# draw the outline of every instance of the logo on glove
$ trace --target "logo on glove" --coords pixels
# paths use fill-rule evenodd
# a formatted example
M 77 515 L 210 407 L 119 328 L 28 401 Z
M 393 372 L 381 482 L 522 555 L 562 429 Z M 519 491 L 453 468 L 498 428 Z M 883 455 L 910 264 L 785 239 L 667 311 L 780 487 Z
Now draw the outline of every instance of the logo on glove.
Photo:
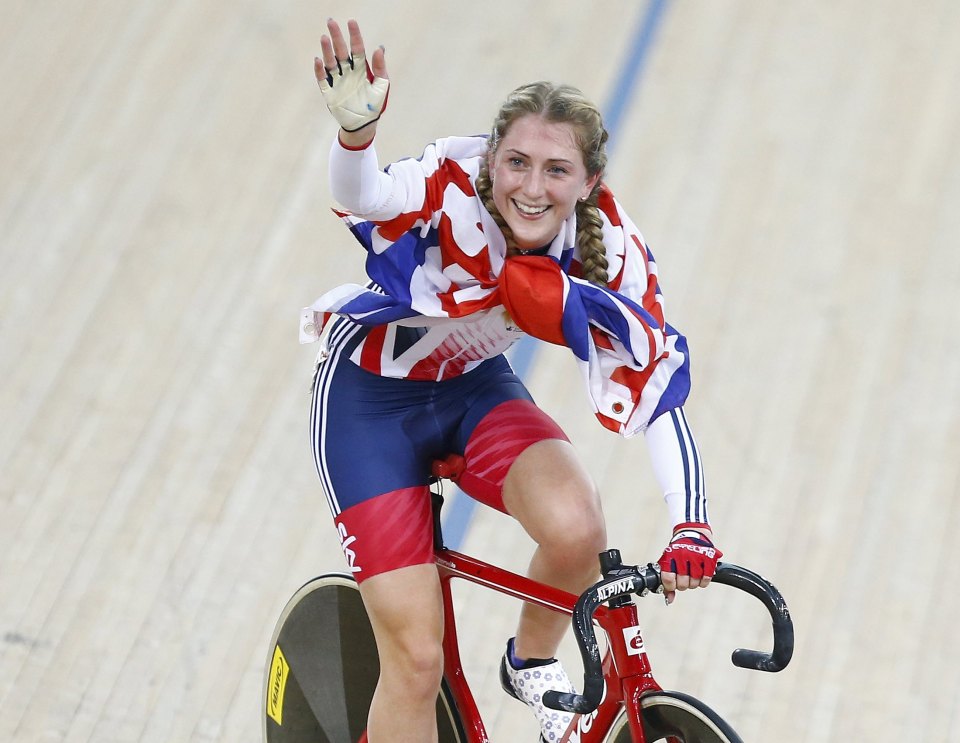
M 705 556 L 711 559 L 715 558 L 717 550 L 711 546 L 695 544 L 693 542 L 680 544 L 676 546 L 671 545 L 665 548 L 664 553 L 665 555 L 675 551 L 694 552 Z

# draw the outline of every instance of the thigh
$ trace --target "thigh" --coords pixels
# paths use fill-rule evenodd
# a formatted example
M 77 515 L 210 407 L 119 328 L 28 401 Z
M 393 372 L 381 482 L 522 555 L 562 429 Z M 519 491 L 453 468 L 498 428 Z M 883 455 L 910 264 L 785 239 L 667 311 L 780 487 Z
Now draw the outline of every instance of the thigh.
M 433 561 L 432 511 L 428 486 L 430 435 L 419 438 L 417 420 L 424 408 L 423 386 L 402 380 L 383 378 L 360 369 L 347 358 L 332 357 L 320 365 L 315 384 L 311 420 L 312 439 L 315 462 L 348 566 L 359 583 L 385 572 Z
M 383 377 L 363 370 L 348 359 L 333 355 L 320 365 L 315 384 L 311 414 L 311 437 L 316 468 L 334 516 L 376 496 L 402 489 L 428 485 L 429 461 L 425 452 L 431 448 L 429 427 L 419 424 L 429 397 L 420 383 Z
M 442 598 L 438 574 L 433 565 L 419 565 L 393 571 L 388 574 L 379 575 L 360 585 L 360 591 L 370 618 L 382 657 L 393 652 L 426 652 L 439 648 L 443 633 L 443 615 Z
M 519 521 L 531 537 L 540 544 L 569 540 L 574 541 L 602 529 L 603 517 L 599 494 L 589 473 L 572 445 L 569 441 L 549 440 L 530 446 L 516 458 L 507 474 L 503 488 L 505 505 L 508 513 Z
M 337 533 L 345 559 L 354 577 L 361 586 L 369 579 L 401 568 L 434 563 L 433 515 L 430 490 L 426 485 L 412 488 L 403 488 L 378 495 L 348 507 L 334 516 Z
M 550 440 L 567 443 L 567 437 L 557 423 L 531 401 L 524 388 L 523 395 L 515 395 L 509 385 L 498 390 L 491 390 L 481 407 L 486 411 L 470 430 L 463 450 L 466 468 L 459 481 L 460 486 L 472 497 L 503 512 L 508 512 L 504 502 L 504 486 L 508 473 L 517 459 L 533 445 Z

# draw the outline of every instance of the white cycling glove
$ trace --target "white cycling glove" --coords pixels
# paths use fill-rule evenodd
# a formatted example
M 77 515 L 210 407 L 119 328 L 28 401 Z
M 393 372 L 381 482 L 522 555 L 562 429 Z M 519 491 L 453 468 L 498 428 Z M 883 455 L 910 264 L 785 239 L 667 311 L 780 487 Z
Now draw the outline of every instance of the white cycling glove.
M 350 56 L 347 60 L 338 60 L 336 68 L 331 69 L 325 68 L 327 77 L 318 79 L 320 89 L 329 110 L 334 117 L 345 131 L 354 132 L 379 119 L 386 106 L 390 82 L 386 79 L 374 76 L 366 61 L 364 54 Z

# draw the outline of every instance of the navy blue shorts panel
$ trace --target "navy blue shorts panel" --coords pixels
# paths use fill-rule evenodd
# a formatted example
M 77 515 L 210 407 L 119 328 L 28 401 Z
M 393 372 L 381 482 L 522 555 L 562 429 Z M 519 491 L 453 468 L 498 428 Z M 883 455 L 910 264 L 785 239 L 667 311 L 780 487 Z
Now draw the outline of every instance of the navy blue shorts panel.
M 476 369 L 449 380 L 438 382 L 389 378 L 370 373 L 353 364 L 344 354 L 333 356 L 320 365 L 315 384 L 312 427 L 315 461 L 334 516 L 354 505 L 388 492 L 428 484 L 431 464 L 435 458 L 452 453 L 463 454 L 473 429 L 488 412 L 501 403 L 511 400 L 532 400 L 530 394 L 502 356 L 487 360 Z

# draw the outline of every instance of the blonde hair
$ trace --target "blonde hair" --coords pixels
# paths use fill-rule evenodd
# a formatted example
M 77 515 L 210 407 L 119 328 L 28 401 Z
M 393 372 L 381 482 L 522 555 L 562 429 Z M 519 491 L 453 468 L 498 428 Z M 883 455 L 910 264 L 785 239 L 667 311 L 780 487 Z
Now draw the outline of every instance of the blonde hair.
M 540 81 L 519 87 L 507 97 L 496 117 L 488 143 L 488 154 L 493 155 L 510 126 L 518 119 L 529 114 L 539 115 L 548 122 L 571 124 L 589 176 L 600 176 L 588 197 L 576 204 L 577 240 L 580 251 L 583 278 L 593 283 L 604 285 L 608 282 L 606 250 L 602 240 L 602 222 L 597 204 L 598 195 L 607 160 L 605 145 L 608 138 L 599 110 L 577 88 Z M 515 255 L 519 253 L 511 231 L 493 201 L 493 193 L 487 158 L 483 159 L 476 183 L 478 196 L 506 237 L 508 255 Z

